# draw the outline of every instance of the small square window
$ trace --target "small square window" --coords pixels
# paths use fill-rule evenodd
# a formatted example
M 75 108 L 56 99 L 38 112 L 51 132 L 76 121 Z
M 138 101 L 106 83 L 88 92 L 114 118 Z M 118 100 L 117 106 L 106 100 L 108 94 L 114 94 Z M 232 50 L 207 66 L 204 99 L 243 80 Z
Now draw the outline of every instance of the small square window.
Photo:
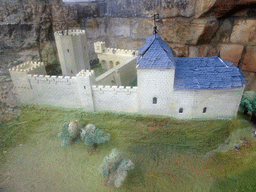
M 72 69 L 71 72 L 72 73 L 73 73 Z
M 183 108 L 180 108 L 179 111 L 179 113 L 183 113 Z
M 207 107 L 204 107 L 203 109 L 203 113 L 206 113 L 207 109 Z

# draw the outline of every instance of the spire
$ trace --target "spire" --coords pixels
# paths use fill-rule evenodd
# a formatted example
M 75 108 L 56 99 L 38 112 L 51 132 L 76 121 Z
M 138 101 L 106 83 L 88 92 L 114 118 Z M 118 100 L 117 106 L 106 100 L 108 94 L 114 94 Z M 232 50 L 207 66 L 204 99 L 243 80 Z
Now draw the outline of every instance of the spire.
M 241 60 L 240 58 L 236 67 L 241 70 L 241 64 L 242 66 Z
M 155 23 L 155 21 L 159 19 L 159 14 L 154 14 L 154 18 L 153 25 L 154 25 L 153 30 L 154 28 L 153 33 L 154 35 L 158 33 L 157 27 Z
M 217 57 L 221 58 L 220 57 L 220 52 L 219 50 Z

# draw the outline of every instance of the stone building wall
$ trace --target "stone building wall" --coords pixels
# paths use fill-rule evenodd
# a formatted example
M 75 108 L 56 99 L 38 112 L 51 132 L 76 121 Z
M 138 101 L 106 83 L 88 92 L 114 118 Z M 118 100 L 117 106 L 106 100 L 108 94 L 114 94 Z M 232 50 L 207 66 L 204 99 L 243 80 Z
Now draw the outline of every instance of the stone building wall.
M 223 118 L 233 117 L 236 116 L 241 98 L 244 90 L 244 86 L 240 88 L 230 89 L 208 90 L 193 91 L 185 90 L 179 91 L 175 90 L 173 93 L 171 105 L 170 116 L 174 117 L 178 119 L 187 119 L 191 118 L 200 119 Z M 182 112 L 179 111 L 182 107 Z

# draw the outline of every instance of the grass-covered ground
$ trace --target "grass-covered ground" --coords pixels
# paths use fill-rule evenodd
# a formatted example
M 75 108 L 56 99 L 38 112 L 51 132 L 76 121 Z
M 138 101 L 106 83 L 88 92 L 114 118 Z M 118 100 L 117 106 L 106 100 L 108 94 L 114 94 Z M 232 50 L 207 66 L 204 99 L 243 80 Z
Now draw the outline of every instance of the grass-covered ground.
M 4 123 L 0 129 L 1 164 L 0 187 L 5 191 L 137 191 L 239 191 L 255 191 L 256 163 L 256 146 L 251 134 L 252 128 L 246 121 L 244 116 L 240 115 L 232 120 L 190 121 L 175 120 L 165 117 L 147 116 L 101 112 L 97 113 L 88 113 L 78 110 L 62 110 L 58 108 L 28 106 L 23 108 L 22 112 L 18 120 L 14 120 Z M 72 121 L 78 119 L 85 126 L 90 123 L 95 124 L 97 128 L 112 135 L 110 141 L 105 144 L 101 144 L 94 155 L 90 155 L 89 147 L 78 141 L 64 148 L 60 147 L 61 142 L 57 135 L 60 127 L 66 122 Z M 98 170 L 103 158 L 109 154 L 114 147 L 124 152 L 126 158 L 131 158 L 136 168 L 128 173 L 128 178 L 120 189 L 104 185 L 105 177 L 100 175 Z M 244 147 L 238 152 L 231 149 L 234 142 L 238 141 L 244 137 L 250 138 L 250 147 Z
M 96 65 L 95 65 L 92 67 L 91 68 L 93 71 L 94 69 L 95 77 L 97 77 L 105 73 L 106 71 L 107 73 L 107 70 L 102 68 L 100 64 Z

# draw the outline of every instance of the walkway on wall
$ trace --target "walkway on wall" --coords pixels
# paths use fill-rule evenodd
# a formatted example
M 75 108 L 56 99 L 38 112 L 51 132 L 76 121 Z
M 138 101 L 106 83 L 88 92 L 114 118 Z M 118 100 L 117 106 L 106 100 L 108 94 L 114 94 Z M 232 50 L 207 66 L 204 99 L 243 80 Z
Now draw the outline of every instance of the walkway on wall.
M 135 56 L 128 59 L 124 62 L 109 70 L 103 74 L 96 78 L 96 84 L 99 85 L 107 85 L 114 86 L 112 85 L 121 86 L 126 86 L 128 85 L 135 80 L 137 76 L 137 72 L 136 68 L 137 62 L 136 56 Z

